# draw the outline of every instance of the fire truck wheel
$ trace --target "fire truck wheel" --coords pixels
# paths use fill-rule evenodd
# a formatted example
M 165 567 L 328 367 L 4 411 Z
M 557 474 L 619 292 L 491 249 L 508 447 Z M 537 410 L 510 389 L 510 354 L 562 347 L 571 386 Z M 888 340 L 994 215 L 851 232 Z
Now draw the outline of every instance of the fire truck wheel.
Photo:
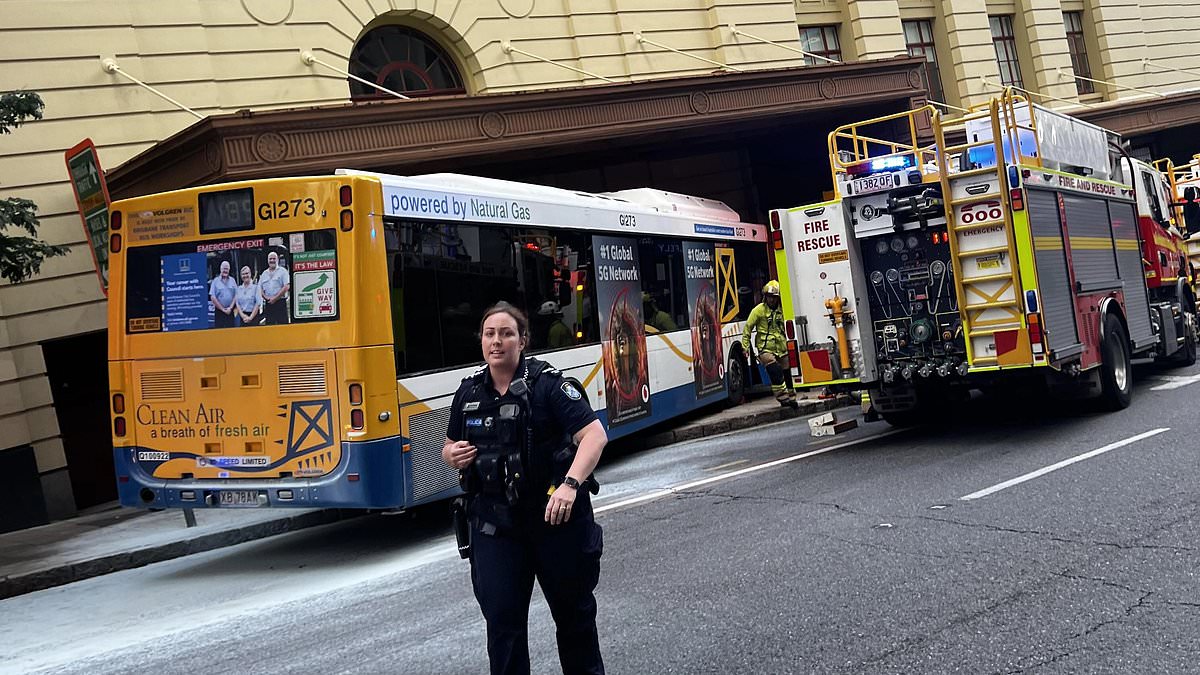
M 1194 365 L 1197 361 L 1197 342 L 1194 328 L 1188 327 L 1184 344 L 1174 356 L 1172 365 L 1179 367 L 1188 367 Z
M 1101 388 L 1100 405 L 1103 409 L 1111 411 L 1123 409 L 1130 405 L 1132 392 L 1132 374 L 1130 362 L 1128 339 L 1121 321 L 1112 315 L 1106 315 L 1104 329 L 1105 339 L 1101 347 L 1102 355 L 1102 363 L 1100 369 Z
M 728 403 L 731 407 L 742 403 L 745 397 L 746 385 L 746 373 L 744 364 L 742 360 L 740 352 L 735 352 L 729 357 L 726 373 L 726 382 L 729 395 Z
M 902 411 L 884 412 L 879 414 L 890 426 L 900 428 L 914 426 L 923 423 L 927 418 L 926 412 L 922 408 L 918 407 L 913 409 Z

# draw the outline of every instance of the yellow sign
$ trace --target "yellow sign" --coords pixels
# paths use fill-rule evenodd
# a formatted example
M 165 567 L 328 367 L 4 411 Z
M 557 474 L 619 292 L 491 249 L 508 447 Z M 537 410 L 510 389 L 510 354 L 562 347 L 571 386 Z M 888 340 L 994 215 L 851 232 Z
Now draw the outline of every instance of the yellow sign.
M 848 259 L 848 250 L 843 249 L 835 251 L 822 253 L 818 254 L 818 263 L 823 264 L 847 261 Z
M 976 261 L 979 269 L 996 269 L 1001 267 L 1001 258 L 997 255 L 990 255 L 977 258 Z

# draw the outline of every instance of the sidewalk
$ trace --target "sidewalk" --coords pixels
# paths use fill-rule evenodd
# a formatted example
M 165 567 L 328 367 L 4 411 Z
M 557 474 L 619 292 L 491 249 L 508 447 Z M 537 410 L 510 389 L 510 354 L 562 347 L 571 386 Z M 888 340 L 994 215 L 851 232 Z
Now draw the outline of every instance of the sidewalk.
M 115 507 L 110 509 L 38 527 L 0 535 L 0 599 L 37 591 L 111 573 L 357 516 L 363 512 L 346 510 L 196 509 L 197 527 L 187 528 L 181 510 L 153 512 Z M 647 449 L 796 417 L 801 418 L 847 404 L 847 399 L 801 399 L 799 412 L 783 409 L 768 395 L 729 409 L 720 410 L 679 423 L 668 430 L 653 432 L 618 442 L 631 449 Z

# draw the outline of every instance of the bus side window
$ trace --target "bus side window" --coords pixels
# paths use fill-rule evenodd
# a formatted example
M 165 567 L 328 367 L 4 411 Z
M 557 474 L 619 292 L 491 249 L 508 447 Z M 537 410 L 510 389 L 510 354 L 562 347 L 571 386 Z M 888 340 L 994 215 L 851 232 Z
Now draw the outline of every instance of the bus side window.
M 769 263 L 766 244 L 762 242 L 738 242 L 731 245 L 735 256 L 736 276 L 738 281 L 739 311 L 737 320 L 746 320 L 749 314 L 762 300 L 762 288 L 770 278 Z
M 681 243 L 677 240 L 655 237 L 644 237 L 639 239 L 639 261 L 642 293 L 643 319 L 647 333 L 662 333 L 674 331 L 687 326 L 687 301 Z
M 519 230 L 518 241 L 537 247 L 522 246 L 522 297 L 515 304 L 525 310 L 530 320 L 531 352 L 561 349 L 596 342 L 599 334 L 594 297 L 594 285 L 591 280 L 592 254 L 590 237 L 582 233 L 562 230 L 531 230 Z

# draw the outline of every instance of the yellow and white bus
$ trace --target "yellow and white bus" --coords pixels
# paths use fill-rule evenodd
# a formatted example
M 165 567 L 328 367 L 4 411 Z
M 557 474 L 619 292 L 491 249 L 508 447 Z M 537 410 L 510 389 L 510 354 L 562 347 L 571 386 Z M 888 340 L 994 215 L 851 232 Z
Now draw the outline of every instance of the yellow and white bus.
M 440 460 L 453 392 L 481 361 L 477 323 L 485 307 L 502 299 L 526 310 L 532 321 L 530 350 L 578 383 L 614 438 L 723 399 L 740 399 L 752 373 L 737 338 L 769 272 L 765 226 L 744 222 L 721 202 L 647 189 L 597 194 L 453 174 L 404 177 L 343 170 L 332 176 L 260 180 L 187 189 L 116 202 L 110 212 L 109 368 L 116 472 L 121 504 L 142 508 L 263 506 L 401 508 L 447 497 L 459 491 L 457 474 Z

